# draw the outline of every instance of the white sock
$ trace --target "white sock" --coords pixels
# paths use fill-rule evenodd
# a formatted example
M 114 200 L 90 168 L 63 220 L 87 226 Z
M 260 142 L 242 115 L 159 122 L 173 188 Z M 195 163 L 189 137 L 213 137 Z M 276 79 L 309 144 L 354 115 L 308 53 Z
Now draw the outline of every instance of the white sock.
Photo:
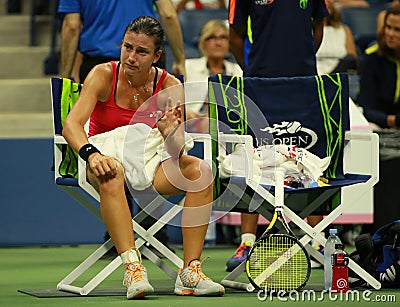
M 129 249 L 121 254 L 120 256 L 122 260 L 123 264 L 127 264 L 135 262 L 141 262 L 141 256 L 139 251 L 134 249 Z
M 256 239 L 256 235 L 251 233 L 243 233 L 241 236 L 241 244 L 243 244 L 247 242 L 249 242 L 251 245 L 252 247 L 254 244 Z

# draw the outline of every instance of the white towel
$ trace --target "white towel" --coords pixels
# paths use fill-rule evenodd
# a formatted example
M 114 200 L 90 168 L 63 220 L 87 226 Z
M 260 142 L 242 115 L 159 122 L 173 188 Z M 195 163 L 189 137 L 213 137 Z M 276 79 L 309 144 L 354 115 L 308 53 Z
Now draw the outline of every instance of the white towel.
M 293 175 L 300 174 L 309 176 L 312 180 L 317 181 L 323 175 L 323 171 L 328 167 L 331 159 L 329 156 L 322 159 L 306 150 L 295 146 L 279 145 L 264 145 L 255 149 L 253 153 L 253 179 L 267 185 L 275 185 L 274 179 L 275 169 L 278 166 L 285 171 L 285 175 Z M 246 175 L 245 162 L 246 152 L 243 144 L 238 144 L 233 152 L 228 155 L 220 155 L 217 159 L 219 162 L 219 169 L 221 178 L 227 178 L 233 176 L 243 177 Z
M 99 149 L 102 154 L 116 158 L 123 166 L 127 183 L 135 190 L 143 190 L 151 186 L 156 170 L 161 162 L 171 157 L 164 148 L 164 140 L 161 134 L 157 128 L 153 129 L 147 125 L 142 123 L 138 123 L 133 125 L 122 126 L 110 131 L 90 137 L 89 141 Z M 185 134 L 185 152 L 193 147 L 193 139 L 187 134 Z
M 216 158 L 219 162 L 219 171 L 221 178 L 226 178 L 235 176 L 240 177 L 244 177 L 246 174 L 246 159 L 245 161 L 246 153 L 244 144 L 237 144 L 232 154 L 226 155 L 221 155 Z M 253 177 L 261 177 L 261 171 L 262 161 L 258 154 L 254 153 L 252 159 L 253 163 L 252 168 L 253 166 Z
M 285 156 L 289 160 L 291 160 L 295 162 L 297 166 L 298 172 L 310 176 L 315 182 L 323 175 L 323 171 L 328 167 L 331 159 L 330 157 L 326 157 L 322 159 L 303 148 L 300 148 L 296 146 L 276 145 L 275 150 Z

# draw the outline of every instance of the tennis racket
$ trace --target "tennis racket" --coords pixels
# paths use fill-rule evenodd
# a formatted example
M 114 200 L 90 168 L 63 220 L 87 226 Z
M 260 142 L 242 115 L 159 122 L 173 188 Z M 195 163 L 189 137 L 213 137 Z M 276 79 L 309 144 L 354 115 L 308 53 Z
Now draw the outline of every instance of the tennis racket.
M 257 289 L 269 292 L 275 291 L 276 292 L 282 291 L 289 292 L 295 290 L 299 290 L 304 287 L 310 276 L 311 268 L 309 256 L 304 247 L 294 234 L 285 219 L 283 204 L 284 186 L 283 188 L 284 172 L 278 171 L 275 176 L 275 211 L 272 219 L 267 229 L 255 243 L 247 256 L 246 265 L 246 273 L 251 284 Z M 287 233 L 275 233 L 274 227 L 279 219 Z

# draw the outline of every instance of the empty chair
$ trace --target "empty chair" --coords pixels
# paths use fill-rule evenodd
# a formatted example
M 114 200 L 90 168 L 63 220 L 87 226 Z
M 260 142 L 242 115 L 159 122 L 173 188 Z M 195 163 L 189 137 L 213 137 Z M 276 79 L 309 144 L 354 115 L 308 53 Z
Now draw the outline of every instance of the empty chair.
M 182 31 L 183 40 L 185 44 L 197 49 L 197 45 L 199 38 L 200 32 L 203 25 L 208 21 L 212 19 L 216 19 L 227 20 L 228 16 L 228 11 L 225 9 L 203 9 L 199 10 L 184 10 L 179 13 L 178 17 L 181 25 Z
M 352 207 L 354 199 L 345 194 L 343 189 L 363 188 L 369 192 L 378 180 L 378 163 L 379 158 L 378 137 L 375 133 L 350 131 L 348 79 L 346 74 L 333 74 L 329 75 L 286 78 L 258 78 L 217 75 L 210 77 L 209 95 L 210 115 L 210 130 L 213 140 L 219 141 L 213 146 L 213 154 L 217 155 L 219 178 L 216 182 L 216 191 L 219 197 L 215 199 L 214 210 L 229 211 L 237 209 L 255 211 L 268 219 L 271 218 L 270 210 L 276 205 L 275 193 L 285 193 L 284 206 L 286 216 L 306 234 L 300 239 L 310 255 L 322 263 L 324 257 L 307 243 L 314 239 L 324 246 L 327 240 L 320 234 L 343 213 L 345 207 Z M 364 161 L 370 165 L 370 169 L 363 172 L 353 170 L 355 150 L 356 146 L 363 146 L 365 154 Z M 222 284 L 231 287 L 245 289 L 247 285 L 234 280 L 243 272 L 244 262 L 222 280 Z M 354 262 L 350 261 L 349 268 L 376 289 L 380 288 L 380 283 Z M 325 214 L 325 218 L 313 228 L 304 220 L 305 216 Z M 285 169 L 285 187 L 281 181 L 275 181 L 274 172 L 277 166 Z M 301 180 L 290 184 L 297 173 L 292 170 L 301 170 Z M 309 184 L 309 179 L 317 181 L 321 176 L 325 179 L 322 184 Z M 353 194 L 359 196 L 365 192 L 353 190 Z M 290 163 L 295 163 L 295 168 L 290 167 Z M 367 154 L 371 154 L 371 159 L 367 158 Z M 296 162 L 288 161 L 294 158 Z M 318 175 L 313 172 L 318 169 Z
M 387 7 L 381 6 L 374 6 L 369 8 L 359 7 L 347 7 L 341 9 L 342 19 L 343 23 L 347 24 L 351 29 L 353 33 L 355 41 L 358 46 L 363 53 L 370 43 L 376 40 L 377 27 L 377 23 L 376 19 L 379 12 Z

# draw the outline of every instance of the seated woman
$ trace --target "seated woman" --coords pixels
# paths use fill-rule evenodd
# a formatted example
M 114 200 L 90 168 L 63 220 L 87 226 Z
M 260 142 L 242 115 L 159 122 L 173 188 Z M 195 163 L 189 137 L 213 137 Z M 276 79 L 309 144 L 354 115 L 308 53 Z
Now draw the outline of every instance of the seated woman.
M 356 46 L 351 29 L 346 25 L 342 23 L 340 11 L 335 6 L 333 0 L 328 0 L 326 3 L 329 15 L 324 21 L 324 33 L 321 45 L 316 54 L 317 58 L 317 70 L 319 75 L 340 72 L 346 72 L 350 70 L 358 70 L 357 51 Z
M 206 110 L 203 110 L 203 105 L 206 101 L 208 96 L 208 77 L 215 74 L 224 74 L 234 76 L 242 76 L 243 72 L 239 65 L 226 59 L 229 53 L 229 34 L 226 21 L 214 19 L 205 23 L 202 28 L 198 45 L 202 58 L 197 58 L 187 59 L 185 62 L 186 77 L 185 82 L 185 87 L 190 89 L 186 91 L 186 112 L 188 128 L 195 132 L 208 132 L 207 128 L 208 122 Z
M 154 18 L 147 16 L 141 16 L 132 21 L 125 30 L 119 61 L 96 65 L 86 78 L 77 102 L 70 112 L 64 125 L 63 134 L 67 141 L 87 163 L 87 180 L 100 192 L 100 207 L 102 216 L 108 231 L 125 266 L 124 284 L 127 288 L 127 299 L 133 299 L 142 297 L 154 291 L 147 279 L 147 272 L 142 264 L 140 254 L 135 245 L 131 216 L 125 194 L 129 182 L 125 181 L 125 170 L 121 161 L 115 157 L 103 154 L 91 143 L 84 129 L 84 125 L 90 117 L 89 135 L 94 137 L 108 133 L 112 138 L 112 132 L 127 125 L 140 122 L 152 128 L 164 139 L 165 157 L 156 167 L 152 181 L 152 187 L 157 193 L 169 195 L 187 193 L 182 216 L 182 224 L 184 259 L 184 267 L 180 269 L 175 285 L 175 294 L 180 295 L 224 295 L 224 288 L 207 277 L 202 272 L 200 258 L 211 212 L 212 196 L 212 174 L 207 164 L 198 158 L 182 154 L 184 145 L 183 118 L 179 102 L 183 96 L 182 86 L 179 80 L 165 71 L 152 65 L 161 57 L 164 32 L 160 23 Z M 150 111 L 142 108 L 157 95 L 156 104 L 151 103 Z M 170 88 L 175 88 L 168 97 L 159 94 Z M 131 139 L 124 142 L 135 141 Z
M 373 123 L 381 128 L 394 128 L 398 129 L 400 126 L 400 91 L 399 87 L 400 79 L 398 72 L 400 64 L 400 6 L 395 6 L 387 10 L 384 20 L 383 30 L 378 37 L 378 44 L 368 49 L 366 54 L 361 62 L 360 71 L 360 95 L 357 102 L 363 109 L 365 117 L 369 122 Z
M 379 33 L 383 30 L 385 14 L 386 14 L 386 9 L 381 11 L 380 11 L 378 15 L 377 16 L 377 33 L 379 36 Z M 396 6 L 400 4 L 400 0 L 392 0 L 389 4 L 388 8 Z

